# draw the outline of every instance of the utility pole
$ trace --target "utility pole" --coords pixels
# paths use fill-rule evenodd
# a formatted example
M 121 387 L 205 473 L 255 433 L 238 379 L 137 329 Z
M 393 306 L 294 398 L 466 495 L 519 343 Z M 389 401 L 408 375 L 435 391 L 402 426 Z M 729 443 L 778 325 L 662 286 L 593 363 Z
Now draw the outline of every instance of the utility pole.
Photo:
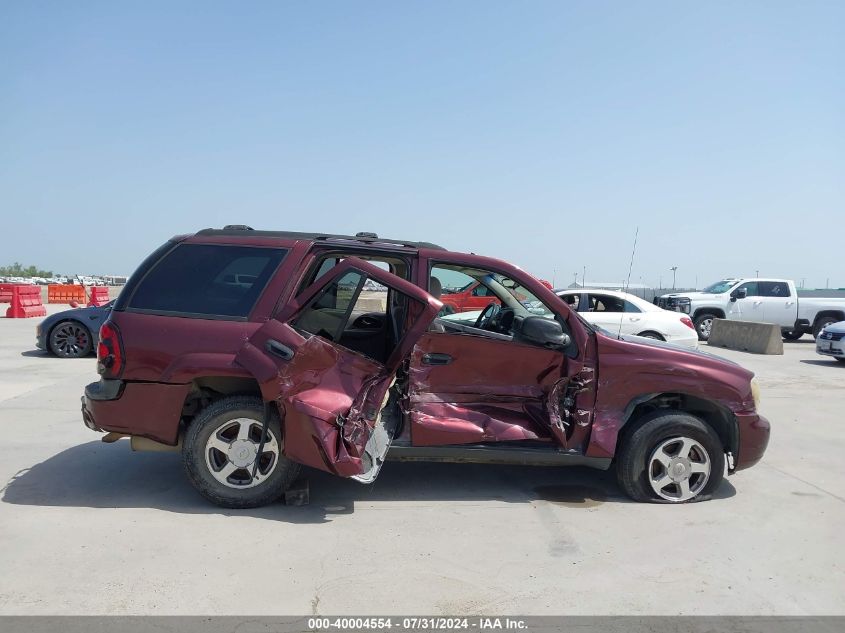
M 759 278 L 759 270 L 755 270 L 755 278 Z
M 676 272 L 678 268 L 677 266 L 674 266 L 669 269 L 673 272 L 673 283 L 672 290 L 674 291 L 676 287 Z
M 583 266 L 582 275 L 582 287 L 584 287 L 586 283 L 586 266 Z
M 575 272 L 574 275 L 574 286 L 577 287 L 577 272 Z

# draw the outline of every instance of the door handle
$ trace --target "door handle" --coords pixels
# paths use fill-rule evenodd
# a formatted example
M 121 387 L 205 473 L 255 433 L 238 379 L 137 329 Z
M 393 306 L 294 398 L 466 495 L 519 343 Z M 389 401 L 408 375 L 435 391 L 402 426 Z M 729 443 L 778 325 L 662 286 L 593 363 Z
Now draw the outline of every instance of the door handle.
M 629 320 L 632 322 L 636 322 L 640 320 L 640 318 L 638 317 L 629 317 Z
M 291 360 L 295 354 L 294 350 L 287 346 L 275 340 L 271 339 L 266 342 L 266 351 L 279 357 L 285 360 Z
M 453 357 L 444 353 L 427 353 L 422 356 L 422 364 L 437 366 L 448 365 L 453 361 Z

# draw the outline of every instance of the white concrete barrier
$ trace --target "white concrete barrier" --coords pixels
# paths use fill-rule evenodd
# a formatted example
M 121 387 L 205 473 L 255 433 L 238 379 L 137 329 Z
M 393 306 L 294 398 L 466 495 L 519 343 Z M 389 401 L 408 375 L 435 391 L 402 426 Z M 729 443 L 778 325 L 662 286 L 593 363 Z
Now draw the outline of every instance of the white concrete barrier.
M 718 319 L 713 319 L 708 345 L 761 354 L 781 355 L 784 353 L 782 336 L 780 326 L 774 324 Z

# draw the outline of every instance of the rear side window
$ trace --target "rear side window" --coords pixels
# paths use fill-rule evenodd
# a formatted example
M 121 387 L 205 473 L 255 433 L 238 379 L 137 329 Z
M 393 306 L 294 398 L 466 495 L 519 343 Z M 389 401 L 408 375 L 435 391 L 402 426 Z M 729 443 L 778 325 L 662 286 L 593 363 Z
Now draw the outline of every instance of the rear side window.
M 790 297 L 790 292 L 789 287 L 786 282 L 758 282 L 760 295 L 766 297 Z
M 130 311 L 207 318 L 246 318 L 266 285 L 287 253 L 286 249 L 200 244 L 181 244 L 164 256 L 140 282 L 125 307 Z

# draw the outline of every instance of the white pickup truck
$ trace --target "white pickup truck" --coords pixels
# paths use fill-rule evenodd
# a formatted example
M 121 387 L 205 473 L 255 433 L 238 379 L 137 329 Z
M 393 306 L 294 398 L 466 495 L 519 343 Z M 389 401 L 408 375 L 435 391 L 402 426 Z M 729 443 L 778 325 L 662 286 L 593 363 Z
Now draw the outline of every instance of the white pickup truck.
M 713 318 L 780 324 L 784 338 L 795 341 L 805 333 L 811 333 L 815 337 L 829 323 L 845 320 L 845 298 L 832 298 L 798 297 L 793 280 L 754 278 L 722 279 L 699 292 L 687 292 L 662 295 L 655 301 L 659 307 L 689 314 L 694 322 L 699 339 L 708 340 Z

